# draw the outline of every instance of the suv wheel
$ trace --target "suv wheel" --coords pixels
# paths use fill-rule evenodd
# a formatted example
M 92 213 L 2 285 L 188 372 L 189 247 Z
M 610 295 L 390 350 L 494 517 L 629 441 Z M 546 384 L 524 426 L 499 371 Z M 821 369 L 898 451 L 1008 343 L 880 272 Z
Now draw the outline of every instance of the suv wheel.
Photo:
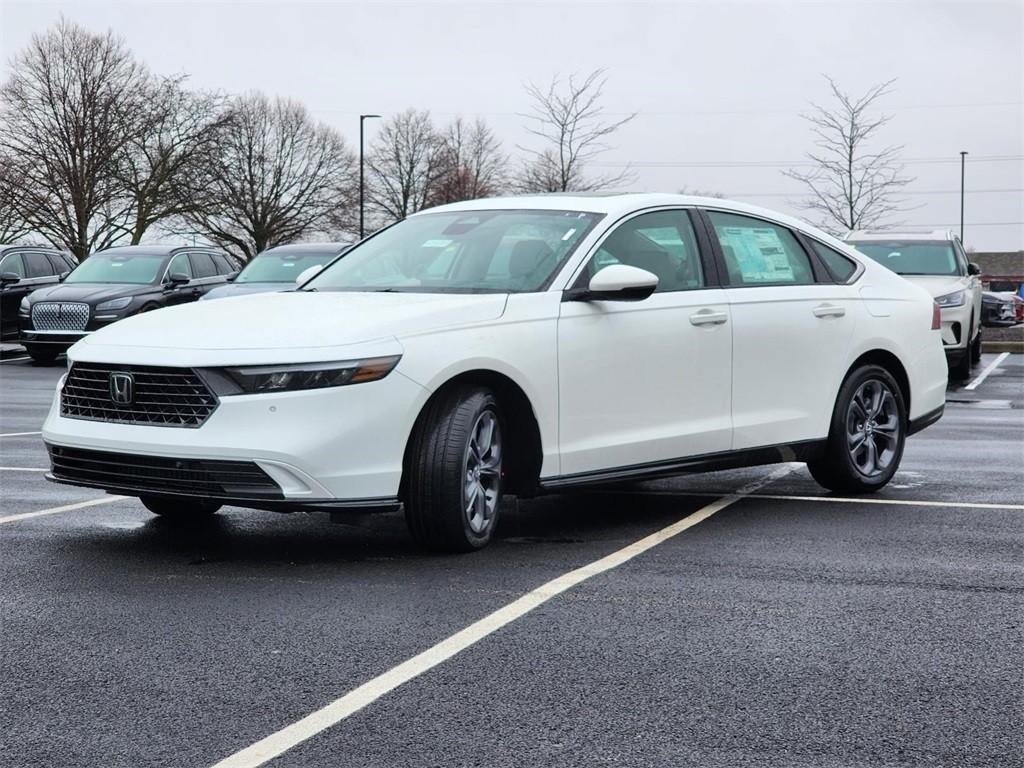
M 219 510 L 222 505 L 213 501 L 207 501 L 155 496 L 141 496 L 140 501 L 153 514 L 169 519 L 178 520 L 190 520 L 201 519 L 211 516 Z
M 829 435 L 824 455 L 819 459 L 807 463 L 809 470 L 818 483 L 833 491 L 849 493 L 867 493 L 876 491 L 885 486 L 896 472 L 902 456 L 906 434 L 907 416 L 902 394 L 895 380 L 887 370 L 877 365 L 867 365 L 854 370 L 841 387 L 831 422 Z
M 488 389 L 468 387 L 455 389 L 443 394 L 432 403 L 415 431 L 406 460 L 406 481 L 403 499 L 407 523 L 414 540 L 428 549 L 447 552 L 466 552 L 481 548 L 489 542 L 497 525 L 502 483 L 503 437 L 501 412 L 494 394 Z

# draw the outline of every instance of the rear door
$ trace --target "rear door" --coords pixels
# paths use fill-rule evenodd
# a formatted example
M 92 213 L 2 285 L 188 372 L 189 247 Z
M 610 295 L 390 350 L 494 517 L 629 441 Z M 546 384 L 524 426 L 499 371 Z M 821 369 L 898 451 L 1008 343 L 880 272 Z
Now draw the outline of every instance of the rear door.
M 598 246 L 574 281 L 573 287 L 585 287 L 596 272 L 607 265 L 621 263 L 643 268 L 659 276 L 658 290 L 644 301 L 562 301 L 558 328 L 559 438 L 562 475 L 575 475 L 664 463 L 677 459 L 728 450 L 731 442 L 731 328 L 725 292 L 718 286 L 715 265 L 699 245 L 703 234 L 685 209 L 669 209 L 637 213 L 618 224 Z
M 722 210 L 706 210 L 705 214 L 727 286 L 726 290 L 732 321 L 733 343 L 732 394 L 733 449 L 743 449 L 825 438 L 856 317 L 852 287 L 837 283 L 787 226 L 756 217 Z
M 31 291 L 31 284 L 27 281 L 25 267 L 22 252 L 8 252 L 0 258 L 0 274 L 18 277 L 17 281 L 3 283 L 0 287 L 0 333 L 4 339 L 16 338 L 18 334 L 18 311 L 21 300 Z

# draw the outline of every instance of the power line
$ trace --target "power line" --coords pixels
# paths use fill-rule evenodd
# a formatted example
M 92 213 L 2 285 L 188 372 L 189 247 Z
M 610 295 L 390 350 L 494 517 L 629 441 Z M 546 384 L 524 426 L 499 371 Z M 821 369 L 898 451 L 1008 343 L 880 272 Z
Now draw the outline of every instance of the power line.
M 797 192 L 729 192 L 729 196 L 738 197 L 813 197 Z M 960 189 L 955 190 L 902 190 L 897 194 L 914 196 L 923 195 L 942 195 L 949 194 L 960 195 Z M 1006 188 L 1004 189 L 986 189 L 966 190 L 965 195 L 982 194 L 989 194 L 1020 193 L 1024 192 L 1024 188 Z
M 595 161 L 589 164 L 595 167 L 667 168 L 750 168 L 763 167 L 767 168 L 782 167 L 816 167 L 820 164 L 804 159 L 796 160 L 749 161 L 715 160 L 705 161 L 637 161 L 625 162 Z M 906 165 L 937 164 L 960 164 L 960 158 L 939 157 L 923 158 L 907 158 L 897 162 Z M 975 156 L 966 160 L 968 164 L 984 162 L 1007 162 L 1024 160 L 1024 154 L 1009 155 Z

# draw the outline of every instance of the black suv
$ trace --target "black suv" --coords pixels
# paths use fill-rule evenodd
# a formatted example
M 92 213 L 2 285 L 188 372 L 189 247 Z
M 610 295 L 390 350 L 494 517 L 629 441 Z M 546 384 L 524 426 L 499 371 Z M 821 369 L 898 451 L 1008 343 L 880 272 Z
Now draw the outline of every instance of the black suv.
M 226 282 L 240 268 L 227 252 L 207 247 L 187 246 L 140 245 L 111 248 L 92 254 L 68 275 L 61 284 L 37 290 L 21 301 L 18 314 L 21 331 L 19 339 L 34 360 L 48 362 L 89 333 L 127 316 L 171 305 L 195 301 L 207 291 Z
M 0 245 L 0 338 L 4 341 L 16 341 L 19 335 L 18 308 L 23 298 L 35 289 L 48 285 L 56 284 L 77 266 L 77 261 L 69 254 L 51 248 L 27 246 Z

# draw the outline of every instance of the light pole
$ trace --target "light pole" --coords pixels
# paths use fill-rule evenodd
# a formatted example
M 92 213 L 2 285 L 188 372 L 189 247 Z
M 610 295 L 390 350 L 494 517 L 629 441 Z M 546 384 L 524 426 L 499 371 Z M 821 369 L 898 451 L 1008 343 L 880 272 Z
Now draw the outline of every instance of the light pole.
M 968 153 L 967 151 L 960 151 L 961 161 L 961 174 L 960 207 L 960 238 L 962 245 L 964 241 L 964 221 L 965 175 L 965 158 Z
M 359 240 L 363 239 L 364 235 L 364 121 L 367 119 L 380 118 L 380 115 L 372 114 L 360 115 L 359 144 Z

